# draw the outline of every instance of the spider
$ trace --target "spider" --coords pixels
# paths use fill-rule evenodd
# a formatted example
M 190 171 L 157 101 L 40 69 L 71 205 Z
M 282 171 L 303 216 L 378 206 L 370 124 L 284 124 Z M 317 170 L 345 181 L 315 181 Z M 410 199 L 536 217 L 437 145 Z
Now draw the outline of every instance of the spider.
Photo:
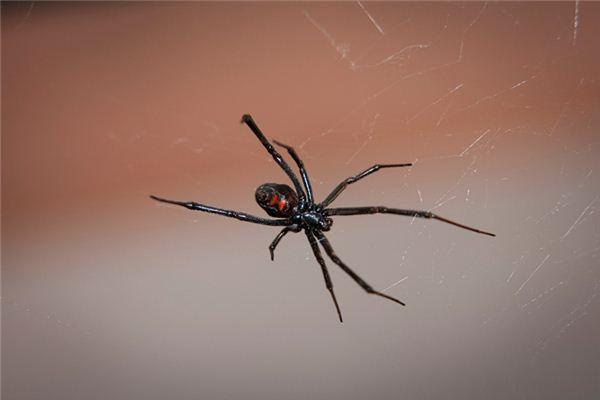
M 290 232 L 298 233 L 304 231 L 315 257 L 321 268 L 326 285 L 335 306 L 340 322 L 343 322 L 342 314 L 333 289 L 333 284 L 319 246 L 321 245 L 331 260 L 336 264 L 369 294 L 379 296 L 404 306 L 404 302 L 374 289 L 339 258 L 323 232 L 329 231 L 333 223 L 333 216 L 361 215 L 382 213 L 421 218 L 434 219 L 474 232 L 491 236 L 495 235 L 445 218 L 428 211 L 391 208 L 383 206 L 349 207 L 332 208 L 328 207 L 348 186 L 384 168 L 410 167 L 413 163 L 389 164 L 376 164 L 365 170 L 342 181 L 332 191 L 321 203 L 315 203 L 311 184 L 303 162 L 292 147 L 274 140 L 276 145 L 286 150 L 298 167 L 302 180 L 302 184 L 288 164 L 267 139 L 249 114 L 242 115 L 241 123 L 247 125 L 279 166 L 289 177 L 295 189 L 285 184 L 265 183 L 258 187 L 255 193 L 256 202 L 267 214 L 275 219 L 263 218 L 241 212 L 218 208 L 190 201 L 179 201 L 166 199 L 152 195 L 151 198 L 160 202 L 182 206 L 191 210 L 207 212 L 257 224 L 283 227 L 269 246 L 271 260 L 274 260 L 275 249 L 282 239 Z

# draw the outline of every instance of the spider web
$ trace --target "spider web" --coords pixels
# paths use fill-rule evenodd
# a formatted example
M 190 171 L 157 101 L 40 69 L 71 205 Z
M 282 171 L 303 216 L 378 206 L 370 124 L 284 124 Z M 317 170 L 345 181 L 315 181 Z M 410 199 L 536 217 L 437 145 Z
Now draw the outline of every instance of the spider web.
M 518 393 L 530 398 L 594 397 L 598 392 L 600 316 L 598 138 L 600 100 L 597 51 L 599 8 L 595 3 L 386 3 L 358 1 L 353 3 L 48 5 L 31 2 L 3 7 L 3 337 L 3 375 L 9 395 L 26 390 L 30 397 L 89 398 L 88 386 L 106 372 L 105 398 L 162 398 L 176 392 L 180 398 L 331 398 L 333 393 L 345 398 L 444 398 L 505 398 Z M 385 169 L 347 188 L 332 206 L 382 205 L 428 211 L 497 234 L 493 239 L 438 222 L 392 216 L 337 217 L 328 237 L 340 257 L 372 286 L 407 303 L 404 309 L 366 295 L 330 261 L 329 268 L 346 322 L 340 327 L 305 235 L 288 235 L 277 248 L 275 264 L 269 261 L 267 246 L 278 231 L 146 202 L 149 193 L 262 215 L 252 198 L 255 187 L 264 182 L 286 182 L 286 178 L 238 118 L 249 112 L 268 136 L 294 146 L 308 169 L 317 200 L 322 200 L 336 184 L 376 163 L 413 162 L 413 168 Z M 58 365 L 72 374 L 67 385 Z M 41 359 L 37 371 L 24 368 Z
M 597 166 L 598 81 L 585 67 L 586 57 L 577 46 L 582 4 L 574 2 L 568 14 L 564 7 L 553 16 L 558 23 L 550 29 L 534 22 L 526 9 L 512 4 L 452 4 L 427 9 L 429 18 L 419 35 L 408 36 L 406 32 L 424 23 L 421 6 L 407 5 L 392 19 L 383 5 L 358 3 L 358 12 L 362 11 L 370 23 L 360 32 L 372 39 L 355 47 L 345 26 L 317 8 L 302 12 L 308 21 L 321 33 L 337 56 L 336 62 L 367 80 L 369 75 L 385 76 L 379 86 L 372 85 L 358 102 L 325 130 L 305 140 L 301 147 L 308 152 L 312 140 L 332 145 L 346 137 L 347 165 L 355 166 L 358 160 L 376 159 L 376 141 L 386 143 L 385 135 L 403 136 L 402 154 L 411 154 L 415 166 L 401 178 L 401 188 L 391 188 L 388 179 L 380 178 L 385 190 L 370 189 L 388 203 L 411 204 L 445 215 L 452 212 L 473 224 L 479 219 L 492 224 L 499 237 L 491 246 L 476 237 L 456 241 L 462 233 L 445 230 L 443 236 L 432 237 L 443 228 L 411 221 L 403 245 L 386 240 L 387 246 L 395 246 L 395 268 L 401 271 L 384 289 L 390 293 L 442 294 L 448 308 L 454 308 L 460 281 L 477 280 L 481 291 L 489 295 L 474 326 L 492 335 L 519 320 L 527 339 L 526 352 L 534 364 L 550 346 L 561 346 L 580 320 L 598 319 L 590 315 L 590 307 L 596 307 L 600 278 L 596 266 L 599 247 L 597 207 L 600 190 L 594 176 Z M 520 41 L 512 51 L 511 63 L 477 51 L 485 40 Z M 469 263 L 449 271 L 448 262 L 467 248 L 472 254 Z M 427 257 L 414 251 L 422 241 L 434 243 Z M 371 251 L 382 243 L 379 234 L 366 242 Z M 395 120 L 395 129 L 381 128 L 385 118 Z M 493 39 L 491 24 L 501 32 L 502 38 Z M 370 10 L 380 10 L 381 21 L 376 20 Z M 574 70 L 569 70 L 574 59 L 583 62 Z M 543 44 L 543 50 L 536 54 L 530 47 Z M 429 257 L 430 271 L 421 264 Z M 500 221 L 497 214 L 506 214 L 506 220 Z M 390 102 L 397 106 L 390 116 Z M 554 85 L 547 85 L 556 78 L 562 81 Z M 543 39 L 541 31 L 554 36 Z M 422 86 L 422 94 L 411 88 Z M 480 245 L 488 255 L 477 251 Z

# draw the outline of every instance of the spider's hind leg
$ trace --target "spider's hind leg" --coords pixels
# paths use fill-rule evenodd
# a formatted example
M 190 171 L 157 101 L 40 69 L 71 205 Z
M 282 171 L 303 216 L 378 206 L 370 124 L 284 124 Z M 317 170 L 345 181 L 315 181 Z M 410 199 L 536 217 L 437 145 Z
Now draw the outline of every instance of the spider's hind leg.
M 241 123 L 245 123 L 251 130 L 279 166 L 288 176 L 292 182 L 297 193 L 302 208 L 304 207 L 306 200 L 306 196 L 298 178 L 287 163 L 271 144 L 249 114 L 244 114 L 241 119 Z
M 280 231 L 269 246 L 269 250 L 272 262 L 273 260 L 274 262 L 274 252 L 276 248 L 279 243 L 287 233 L 291 231 L 295 233 L 297 233 L 301 231 L 300 227 L 295 226 L 293 227 L 286 227 Z
M 270 219 L 259 217 L 246 213 L 214 207 L 190 201 L 183 201 L 171 200 L 152 195 L 151 194 L 150 198 L 162 203 L 171 204 L 184 207 L 191 210 L 206 212 L 237 219 L 242 221 L 271 226 L 289 226 L 294 224 L 290 219 Z
M 313 204 L 313 194 L 311 184 L 306 170 L 304 166 L 303 162 L 296 152 L 294 148 L 288 145 L 282 143 L 276 140 L 272 140 L 275 144 L 286 149 L 291 157 L 296 163 L 298 167 L 306 190 L 307 200 L 310 206 Z

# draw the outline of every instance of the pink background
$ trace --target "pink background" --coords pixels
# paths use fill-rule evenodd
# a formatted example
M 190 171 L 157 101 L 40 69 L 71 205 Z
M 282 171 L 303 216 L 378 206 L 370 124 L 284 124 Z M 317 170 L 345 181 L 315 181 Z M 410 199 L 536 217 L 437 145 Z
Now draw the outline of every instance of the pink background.
M 599 144 L 600 112 L 600 3 L 551 3 L 9 3 L 2 5 L 2 399 L 277 399 L 592 398 L 600 396 Z M 152 202 L 149 193 L 264 215 L 254 201 L 254 190 L 260 183 L 287 180 L 239 118 L 250 112 L 267 135 L 295 146 L 307 166 L 318 200 L 340 181 L 376 163 L 415 162 L 411 169 L 382 171 L 349 188 L 336 202 L 336 206 L 377 205 L 424 209 L 499 234 L 493 239 L 439 223 L 391 216 L 338 217 L 328 236 L 341 258 L 371 284 L 408 303 L 406 308 L 366 294 L 330 261 L 329 266 L 346 322 L 340 324 L 304 235 L 287 235 L 271 262 L 266 248 L 279 229 L 249 224 Z

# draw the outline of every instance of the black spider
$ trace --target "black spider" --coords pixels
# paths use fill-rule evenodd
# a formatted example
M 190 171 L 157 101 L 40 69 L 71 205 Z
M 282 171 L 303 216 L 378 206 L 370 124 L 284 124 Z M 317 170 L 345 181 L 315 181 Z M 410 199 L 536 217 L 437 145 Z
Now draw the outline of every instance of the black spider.
M 427 211 L 390 208 L 384 206 L 327 208 L 349 185 L 383 168 L 408 167 L 412 163 L 396 164 L 376 164 L 362 172 L 343 181 L 320 203 L 315 204 L 310 181 L 302 161 L 292 147 L 276 141 L 273 143 L 286 149 L 299 168 L 304 188 L 291 168 L 266 138 L 249 114 L 242 116 L 241 123 L 246 123 L 278 165 L 283 169 L 293 183 L 295 190 L 285 184 L 267 183 L 258 187 L 255 194 L 256 201 L 269 215 L 279 219 L 267 219 L 240 212 L 218 208 L 197 203 L 170 200 L 150 195 L 153 200 L 185 207 L 189 209 L 213 213 L 249 222 L 265 225 L 284 227 L 274 239 L 269 247 L 272 261 L 274 258 L 274 250 L 283 237 L 289 232 L 297 233 L 304 230 L 313 252 L 322 270 L 327 288 L 331 295 L 341 323 L 342 315 L 333 290 L 333 286 L 325 262 L 318 245 L 319 242 L 331 260 L 345 272 L 368 293 L 383 297 L 402 305 L 406 304 L 374 289 L 344 263 L 335 253 L 330 243 L 322 231 L 329 231 L 333 223 L 331 216 L 357 215 L 381 213 L 435 219 L 478 233 L 494 236 L 494 234 L 460 224 Z

